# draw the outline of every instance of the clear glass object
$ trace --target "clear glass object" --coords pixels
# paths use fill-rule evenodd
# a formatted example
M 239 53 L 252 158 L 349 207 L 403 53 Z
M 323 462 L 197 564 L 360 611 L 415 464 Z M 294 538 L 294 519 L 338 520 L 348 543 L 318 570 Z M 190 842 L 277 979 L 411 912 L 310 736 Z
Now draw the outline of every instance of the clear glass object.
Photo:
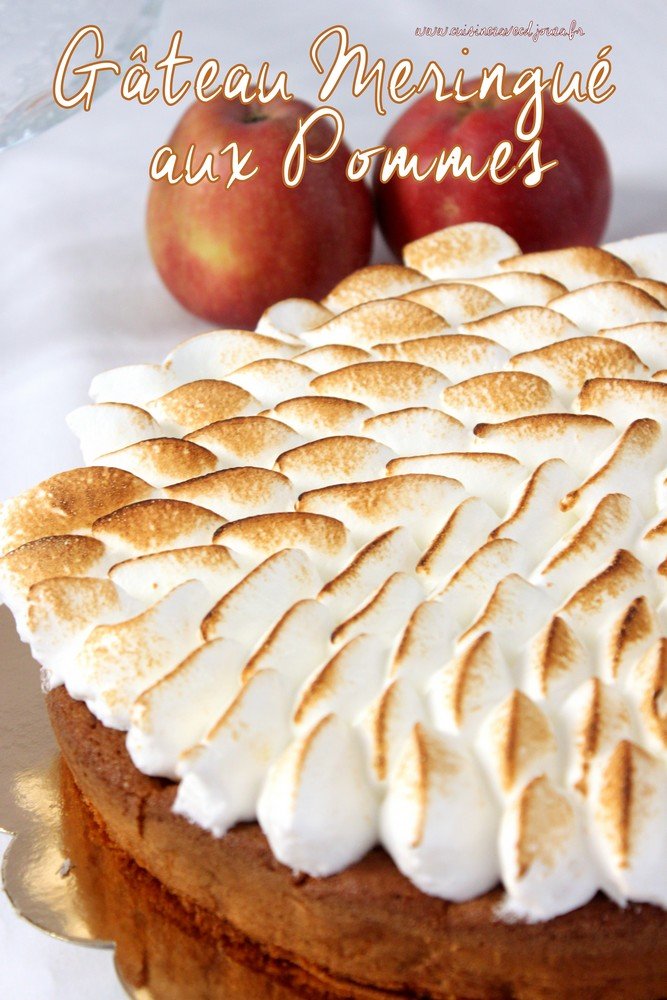
M 104 58 L 114 59 L 122 65 L 127 63 L 129 54 L 138 43 L 147 40 L 157 20 L 163 0 L 52 0 L 0 0 L 0 151 L 24 141 L 64 120 L 83 105 L 68 110 L 57 107 L 52 94 L 53 78 L 60 55 L 76 30 L 85 25 L 97 25 L 102 29 L 104 37 Z M 77 61 L 94 59 L 94 40 L 89 35 L 77 50 Z M 118 77 L 110 72 L 99 74 L 95 97 L 118 82 Z

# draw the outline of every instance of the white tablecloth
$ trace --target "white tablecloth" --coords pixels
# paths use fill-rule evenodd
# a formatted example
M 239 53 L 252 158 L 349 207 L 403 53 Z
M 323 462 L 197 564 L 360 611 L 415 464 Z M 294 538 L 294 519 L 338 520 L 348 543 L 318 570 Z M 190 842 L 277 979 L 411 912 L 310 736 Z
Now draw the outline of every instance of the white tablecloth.
M 11 495 L 79 460 L 77 448 L 62 419 L 69 410 L 84 401 L 91 376 L 102 369 L 126 363 L 158 360 L 176 343 L 207 325 L 185 313 L 164 290 L 151 265 L 144 236 L 144 212 L 150 155 L 167 137 L 183 106 L 169 109 L 157 102 L 146 108 L 123 102 L 115 91 L 96 102 L 90 114 L 78 114 L 42 136 L 0 155 L 0 425 L 2 429 L 0 497 Z M 616 189 L 607 239 L 667 228 L 667 127 L 665 119 L 667 8 L 662 0 L 621 0 L 537 3 L 532 0 L 510 0 L 506 3 L 428 0 L 339 0 L 326 6 L 297 0 L 290 4 L 253 0 L 240 4 L 199 1 L 186 4 L 168 0 L 150 48 L 153 60 L 164 52 L 166 41 L 177 28 L 184 29 L 184 49 L 199 61 L 215 55 L 224 67 L 242 60 L 253 68 L 266 58 L 275 69 L 286 68 L 294 94 L 315 102 L 319 81 L 307 55 L 312 40 L 326 25 L 344 23 L 355 41 L 365 42 L 372 57 L 384 56 L 389 63 L 409 55 L 419 68 L 433 57 L 453 72 L 461 63 L 461 43 L 452 38 L 417 38 L 414 27 L 424 25 L 541 23 L 567 26 L 575 15 L 587 34 L 575 40 L 470 39 L 469 71 L 502 60 L 510 67 L 551 66 L 561 58 L 569 69 L 590 67 L 603 44 L 612 44 L 616 95 L 601 107 L 583 108 L 603 137 L 612 161 Z M 99 1000 L 121 996 L 109 953 L 54 941 L 16 918 L 4 894 L 0 894 L 0 995 L 35 1000 L 94 996 Z M 376 117 L 369 94 L 354 101 L 343 84 L 333 100 L 346 117 L 348 143 L 364 147 L 377 143 L 399 110 L 391 108 L 385 120 Z M 12 19 L 11 4 L 3 17 Z

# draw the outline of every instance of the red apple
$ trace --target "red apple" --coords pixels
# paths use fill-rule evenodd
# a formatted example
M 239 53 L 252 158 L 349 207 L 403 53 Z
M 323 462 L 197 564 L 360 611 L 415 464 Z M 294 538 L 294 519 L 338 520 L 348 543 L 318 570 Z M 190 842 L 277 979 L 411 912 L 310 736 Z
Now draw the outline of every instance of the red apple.
M 395 177 L 383 185 L 375 175 L 375 196 L 379 221 L 387 242 L 397 255 L 406 243 L 450 225 L 472 221 L 490 222 L 510 233 L 525 252 L 574 245 L 592 245 L 600 241 L 608 217 L 611 195 L 611 179 L 608 161 L 600 139 L 586 119 L 569 105 L 557 105 L 546 97 L 544 126 L 542 132 L 542 163 L 556 158 L 560 164 L 546 173 L 538 186 L 529 189 L 521 182 L 531 165 L 526 165 L 502 187 L 494 183 L 486 176 L 476 182 L 449 174 L 439 183 L 429 178 L 422 181 Z M 493 97 L 461 104 L 450 101 L 438 103 L 430 93 L 413 104 L 394 124 L 382 141 L 391 148 L 403 145 L 420 157 L 423 169 L 443 148 L 449 151 L 454 144 L 471 153 L 476 171 L 502 138 L 515 141 L 514 164 L 527 146 L 514 138 L 514 125 L 524 100 L 519 97 L 503 103 Z
M 215 323 L 235 327 L 254 327 L 265 307 L 278 300 L 291 296 L 320 298 L 351 271 L 368 263 L 372 241 L 373 213 L 371 194 L 364 184 L 347 180 L 344 169 L 350 152 L 341 144 L 333 158 L 323 163 L 308 163 L 301 183 L 295 189 L 284 186 L 281 161 L 301 119 L 313 110 L 303 101 L 276 99 L 265 105 L 258 102 L 247 105 L 220 96 L 207 104 L 195 103 L 183 115 L 169 141 L 182 170 L 189 146 L 195 144 L 194 168 L 200 165 L 206 153 L 213 153 L 214 172 L 221 177 L 216 183 L 205 179 L 194 185 L 170 184 L 166 178 L 151 182 L 147 214 L 147 234 L 152 257 L 167 288 L 188 310 Z M 241 157 L 251 148 L 254 153 L 245 168 L 246 174 L 256 165 L 260 171 L 250 179 L 225 188 L 232 169 L 229 155 L 219 153 L 230 142 L 237 142 Z M 321 119 L 307 134 L 308 152 L 323 151 L 331 143 L 332 127 Z

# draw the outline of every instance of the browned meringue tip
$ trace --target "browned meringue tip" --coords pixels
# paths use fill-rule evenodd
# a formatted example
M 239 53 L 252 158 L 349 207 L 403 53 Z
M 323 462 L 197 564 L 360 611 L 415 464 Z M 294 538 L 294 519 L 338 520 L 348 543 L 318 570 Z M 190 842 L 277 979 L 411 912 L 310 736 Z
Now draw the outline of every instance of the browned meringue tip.
M 394 453 L 387 447 L 370 438 L 348 434 L 327 437 L 303 444 L 282 453 L 276 460 L 276 468 L 296 483 L 301 479 L 311 480 L 313 484 L 325 485 L 376 477 L 382 472 Z
M 481 287 L 463 282 L 442 282 L 405 293 L 402 298 L 426 307 L 439 315 L 452 327 L 478 319 L 502 308 L 502 303 L 492 293 Z
M 403 256 L 406 266 L 412 267 L 433 279 L 482 275 L 496 269 L 497 261 L 518 254 L 520 249 L 514 240 L 500 228 L 486 223 L 473 222 L 453 226 L 418 239 L 404 247 Z
M 465 278 L 466 282 L 482 287 L 494 294 L 508 308 L 523 305 L 546 306 L 550 300 L 561 294 L 565 293 L 567 289 L 561 282 L 542 274 L 525 271 L 504 270 L 498 273 L 490 274 L 475 278 Z
M 300 433 L 309 436 L 323 432 L 333 435 L 353 432 L 360 427 L 363 420 L 373 415 L 373 411 L 363 403 L 333 395 L 319 395 L 315 396 L 300 396 L 289 399 L 277 404 L 273 412 Z
M 186 500 L 213 511 L 225 518 L 232 518 L 253 509 L 290 505 L 294 502 L 291 482 L 279 471 L 244 465 L 210 473 L 181 482 L 165 489 L 166 496 L 180 500 Z
M 627 283 L 637 288 L 646 293 L 659 302 L 663 309 L 667 309 L 667 282 L 649 278 L 634 278 L 626 279 Z
M 602 280 L 622 280 L 636 277 L 634 270 L 627 263 L 608 251 L 598 247 L 584 246 L 576 246 L 561 249 L 528 253 L 507 258 L 499 262 L 499 267 L 506 271 L 522 271 L 544 275 L 557 281 L 570 288 Z
M 348 344 L 327 344 L 322 346 L 314 347 L 295 355 L 294 360 L 305 365 L 318 374 L 325 374 L 330 371 L 352 364 L 372 359 L 372 355 L 366 350 L 360 347 Z
M 107 462 L 132 472 L 139 471 L 156 487 L 161 487 L 206 473 L 214 469 L 217 463 L 216 457 L 212 452 L 198 444 L 175 437 L 159 437 L 140 442 L 103 456 L 96 460 L 95 465 Z
M 548 382 L 539 376 L 524 372 L 493 372 L 474 377 L 444 388 L 442 394 L 443 404 L 447 410 L 452 410 L 454 415 L 471 417 L 475 414 L 485 413 L 487 420 L 496 418 L 500 419 L 557 409 L 558 402 Z
M 352 365 L 314 378 L 310 384 L 314 392 L 327 396 L 338 396 L 369 405 L 391 406 L 395 404 L 410 405 L 426 405 L 436 400 L 439 392 L 448 382 L 443 375 L 434 369 L 413 362 L 397 361 L 370 361 Z
M 214 422 L 241 415 L 253 406 L 258 406 L 252 395 L 242 388 L 224 380 L 208 379 L 201 379 L 181 385 L 148 404 L 153 414 L 161 421 L 172 422 L 185 432 L 191 432 Z
M 632 416 L 654 417 L 658 419 L 667 419 L 667 383 L 639 379 L 616 377 L 593 377 L 585 381 L 577 399 L 578 409 L 583 412 L 595 412 L 601 409 L 603 417 L 608 408 L 612 410 L 615 405 L 621 404 L 632 408 Z
M 448 334 L 395 343 L 382 343 L 374 346 L 374 352 L 387 360 L 393 360 L 413 362 L 435 369 L 454 382 L 466 377 L 472 368 L 475 375 L 503 365 L 509 356 L 508 352 L 493 340 L 475 335 L 452 332 Z
M 216 330 L 195 335 L 179 344 L 167 357 L 163 366 L 165 370 L 183 373 L 186 377 L 200 369 L 205 361 L 208 370 L 213 369 L 214 373 L 213 377 L 222 377 L 232 371 L 261 358 L 290 356 L 294 349 L 283 340 L 252 331 L 229 329 L 231 330 Z
M 25 592 L 35 583 L 56 576 L 75 576 L 80 577 L 90 575 L 103 558 L 106 546 L 99 540 L 86 535 L 66 534 L 64 535 L 42 537 L 26 543 L 0 557 L 0 573 L 9 575 L 15 585 Z
M 93 533 L 110 541 L 121 542 L 139 551 L 153 551 L 172 547 L 182 538 L 189 538 L 193 532 L 202 533 L 209 541 L 224 519 L 208 510 L 194 504 L 174 499 L 149 499 L 125 506 L 99 518 L 92 525 Z
M 185 436 L 184 440 L 200 445 L 215 453 L 252 463 L 270 455 L 271 465 L 278 454 L 301 440 L 300 436 L 287 424 L 266 415 L 242 416 L 214 422 Z
M 509 360 L 509 366 L 514 369 L 547 373 L 561 380 L 569 390 L 577 391 L 588 379 L 599 377 L 612 378 L 639 378 L 649 370 L 632 349 L 624 343 L 599 336 L 584 336 L 571 338 L 534 350 L 516 354 Z
M 70 534 L 89 528 L 96 519 L 126 504 L 146 498 L 153 492 L 152 487 L 135 475 L 121 469 L 98 465 L 90 467 L 76 468 L 53 476 L 5 503 L 0 510 L 0 529 L 4 538 L 2 549 L 3 553 L 44 536 Z
M 280 549 L 305 547 L 330 554 L 335 554 L 343 549 L 347 541 L 347 529 L 341 521 L 327 515 L 302 511 L 287 511 L 283 512 L 254 515 L 221 525 L 215 532 L 213 539 L 216 544 L 229 545 L 233 548 L 239 542 L 266 553 L 279 551 Z
M 396 264 L 379 264 L 367 266 L 358 270 L 341 280 L 323 300 L 323 306 L 336 313 L 340 313 L 363 303 L 374 300 L 397 297 L 424 285 L 427 281 L 424 275 L 416 270 Z
M 372 348 L 374 344 L 381 342 L 397 342 L 444 333 L 448 328 L 442 317 L 424 305 L 404 299 L 387 298 L 363 303 L 335 316 L 322 326 L 308 333 L 307 340 L 314 346 L 335 343 L 347 344 L 365 349 Z

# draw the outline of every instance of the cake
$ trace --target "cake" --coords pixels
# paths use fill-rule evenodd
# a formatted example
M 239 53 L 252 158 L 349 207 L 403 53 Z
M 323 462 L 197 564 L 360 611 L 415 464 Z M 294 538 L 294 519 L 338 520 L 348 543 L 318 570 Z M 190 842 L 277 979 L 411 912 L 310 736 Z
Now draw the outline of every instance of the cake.
M 403 264 L 366 267 L 343 280 L 321 303 L 291 299 L 267 309 L 255 331 L 213 331 L 179 345 L 162 364 L 118 368 L 92 380 L 92 403 L 69 415 L 87 465 L 55 476 L 4 504 L 0 512 L 1 590 L 43 671 L 47 707 L 64 759 L 83 800 L 109 839 L 211 935 L 242 943 L 291 988 L 322 996 L 451 998 L 667 997 L 667 692 L 666 580 L 667 566 L 667 235 L 644 236 L 610 245 L 525 254 L 501 229 L 474 223 L 449 228 L 406 246 Z

